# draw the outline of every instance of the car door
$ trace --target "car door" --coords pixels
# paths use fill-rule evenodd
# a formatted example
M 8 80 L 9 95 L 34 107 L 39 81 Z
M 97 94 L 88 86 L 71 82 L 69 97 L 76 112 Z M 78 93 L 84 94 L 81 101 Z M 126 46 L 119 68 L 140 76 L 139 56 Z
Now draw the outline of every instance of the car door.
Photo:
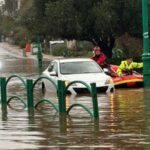
M 58 65 L 56 61 L 52 61 L 49 65 L 48 68 L 44 71 L 44 75 L 45 75 L 50 78 L 55 82 L 57 82 L 58 78 Z M 57 92 L 57 90 L 53 83 L 45 79 L 43 79 L 43 83 L 46 90 L 47 91 L 50 93 L 52 92 L 53 93 Z

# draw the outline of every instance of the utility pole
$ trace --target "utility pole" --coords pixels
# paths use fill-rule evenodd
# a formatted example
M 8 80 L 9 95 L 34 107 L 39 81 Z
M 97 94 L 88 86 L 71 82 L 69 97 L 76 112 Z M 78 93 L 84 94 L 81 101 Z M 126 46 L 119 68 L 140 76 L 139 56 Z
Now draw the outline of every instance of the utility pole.
M 144 64 L 143 72 L 144 76 L 144 86 L 146 87 L 150 87 L 150 58 L 149 43 L 149 39 L 148 24 L 148 0 L 142 0 L 142 10 L 143 26 L 143 45 L 144 51 L 142 57 Z
M 40 39 L 38 35 L 38 50 L 37 54 L 38 64 L 39 70 L 41 70 L 43 65 L 42 64 L 42 60 L 43 62 L 42 58 L 43 60 L 42 55 L 42 50 L 40 42 Z

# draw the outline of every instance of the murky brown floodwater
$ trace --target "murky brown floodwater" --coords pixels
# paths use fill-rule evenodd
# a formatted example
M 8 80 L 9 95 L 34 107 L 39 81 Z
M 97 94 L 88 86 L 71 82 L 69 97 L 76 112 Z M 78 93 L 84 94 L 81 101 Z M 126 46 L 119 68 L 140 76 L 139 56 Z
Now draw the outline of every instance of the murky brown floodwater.
M 44 106 L 35 111 L 34 114 L 30 113 L 26 110 L 21 110 L 17 111 L 15 107 L 22 108 L 16 104 L 10 104 L 14 107 L 8 109 L 8 114 L 3 114 L 2 118 L 1 129 L 1 136 L 3 143 L 9 143 L 9 142 L 13 144 L 18 145 L 19 149 L 61 149 L 74 149 L 76 148 L 83 149 L 87 148 L 92 149 L 109 149 L 113 150 L 120 149 L 125 149 L 130 150 L 137 149 L 142 150 L 146 149 L 150 149 L 149 130 L 149 105 L 150 107 L 148 93 L 149 95 L 149 90 L 139 89 L 125 90 L 121 90 L 117 89 L 115 93 L 110 95 L 102 94 L 98 95 L 99 108 L 99 112 L 100 116 L 99 120 L 92 120 L 89 114 L 79 107 L 75 108 L 70 112 L 70 116 L 66 117 L 62 116 L 59 117 L 58 113 L 47 105 Z M 71 99 L 70 102 L 67 102 L 68 105 L 76 101 L 86 105 L 87 107 L 91 107 L 91 102 L 89 97 L 85 96 L 79 96 L 75 99 Z M 14 146 L 9 147 L 7 144 L 7 150 Z M 144 95 L 147 96 L 144 101 Z M 36 101 L 39 98 L 35 98 Z M 41 95 L 37 93 L 38 96 Z
M 93 120 L 87 112 L 80 107 L 76 107 L 72 109 L 69 116 L 60 115 L 52 108 L 48 104 L 41 105 L 38 109 L 33 112 L 23 108 L 23 104 L 14 100 L 10 104 L 7 109 L 7 113 L 1 110 L 0 125 L 0 149 L 5 150 L 13 149 L 24 150 L 33 150 L 37 149 L 42 150 L 47 150 L 51 149 L 60 150 L 79 149 L 102 150 L 149 150 L 150 148 L 150 89 L 139 88 L 141 89 L 116 89 L 115 93 L 107 94 L 98 94 L 99 113 L 100 117 L 99 120 Z M 8 76 L 12 74 L 18 74 L 27 78 L 31 78 L 36 79 L 39 75 L 39 74 L 36 62 L 32 60 L 13 60 L 2 62 L 1 69 L 0 70 L 1 76 Z M 16 94 L 21 96 L 19 97 L 25 97 L 26 93 L 18 80 L 13 79 L 9 84 L 8 89 L 8 96 Z M 87 106 L 88 108 L 92 108 L 91 98 L 87 95 L 78 95 L 74 97 L 70 97 L 67 101 L 68 106 L 76 101 Z M 42 96 L 40 88 L 40 84 L 39 83 L 34 94 L 36 103 Z M 57 97 L 52 93 L 46 93 L 45 98 L 51 98 L 57 104 Z

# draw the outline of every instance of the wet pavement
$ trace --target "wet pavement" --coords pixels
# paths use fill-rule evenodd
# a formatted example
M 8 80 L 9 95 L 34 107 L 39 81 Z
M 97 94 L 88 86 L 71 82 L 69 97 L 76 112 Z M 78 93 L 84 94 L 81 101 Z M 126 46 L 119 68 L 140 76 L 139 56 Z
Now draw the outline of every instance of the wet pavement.
M 33 66 L 37 66 L 37 61 L 33 58 L 26 58 L 21 55 L 21 53 L 15 51 L 17 50 L 15 48 L 13 52 L 13 48 L 11 49 L 7 49 L 8 46 L 1 46 L 4 44 L 0 43 L 0 72 L 1 76 L 8 76 L 14 74 L 24 74 L 24 72 L 29 73 L 36 73 L 38 68 L 37 67 L 33 67 Z
M 87 112 L 80 107 L 76 107 L 70 111 L 69 116 L 59 115 L 52 107 L 47 104 L 44 104 L 38 107 L 34 112 L 30 112 L 26 109 L 24 109 L 23 104 L 15 100 L 11 101 L 6 112 L 1 109 L 0 124 L 0 150 L 47 150 L 51 149 L 58 150 L 86 149 L 95 150 L 149 150 L 150 148 L 150 89 L 142 88 L 138 88 L 134 89 L 116 89 L 114 93 L 105 94 L 107 93 L 98 94 L 99 119 L 93 120 Z M 19 54 L 15 53 L 11 54 L 10 50 L 2 48 L 0 48 L 0 69 L 1 77 L 4 76 L 8 77 L 13 74 L 18 74 L 23 77 L 35 79 L 39 77 L 41 72 L 39 72 L 36 59 L 30 57 L 24 58 Z M 77 95 L 69 97 L 66 101 L 67 106 L 77 102 L 87 106 L 89 109 L 93 109 L 90 95 Z M 16 94 L 21 97 L 25 97 L 26 93 L 23 86 L 15 78 L 9 85 L 7 91 L 8 96 Z M 34 99 L 37 103 L 41 98 L 52 99 L 56 104 L 59 101 L 52 90 L 52 93 L 46 93 L 43 97 L 40 86 L 40 85 L 38 85 L 34 94 Z M 48 59 L 44 59 L 45 64 L 48 64 Z
M 16 58 L 20 58 L 25 59 L 27 58 L 37 60 L 37 57 L 35 53 L 33 56 L 32 52 L 24 52 L 24 49 L 23 49 L 18 46 L 9 44 L 6 42 L 0 42 L 1 54 L 4 55 L 9 53 L 10 56 L 14 56 Z M 43 60 L 47 60 L 48 62 L 48 60 L 52 60 L 56 58 L 62 58 L 63 56 L 54 57 L 54 56 L 47 54 L 42 53 L 43 59 Z

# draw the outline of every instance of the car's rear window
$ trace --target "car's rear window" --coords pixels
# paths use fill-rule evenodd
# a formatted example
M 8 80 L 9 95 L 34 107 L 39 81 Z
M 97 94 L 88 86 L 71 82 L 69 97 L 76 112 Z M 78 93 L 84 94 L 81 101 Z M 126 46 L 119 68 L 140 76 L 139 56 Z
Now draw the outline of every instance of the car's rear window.
M 60 70 L 61 74 L 78 74 L 93 73 L 100 73 L 104 71 L 100 68 L 100 66 L 99 65 L 92 61 L 80 61 L 78 62 L 68 62 L 60 63 Z

